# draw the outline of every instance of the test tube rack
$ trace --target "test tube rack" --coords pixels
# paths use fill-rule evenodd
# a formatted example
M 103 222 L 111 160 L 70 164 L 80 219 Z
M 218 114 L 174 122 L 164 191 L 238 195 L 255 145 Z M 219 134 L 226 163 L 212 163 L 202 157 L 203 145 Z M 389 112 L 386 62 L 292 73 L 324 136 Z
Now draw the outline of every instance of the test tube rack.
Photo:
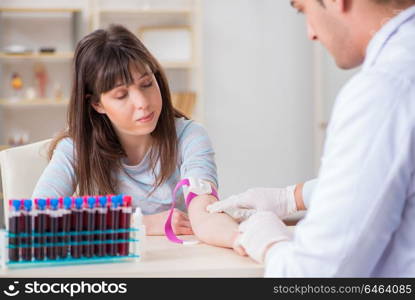
M 133 209 L 131 203 L 131 197 L 126 195 L 106 195 L 100 196 L 65 197 L 58 198 L 9 200 L 9 214 L 5 230 L 0 230 L 0 269 L 10 269 L 47 266 L 102 263 L 128 261 L 140 261 L 145 233 L 140 207 Z

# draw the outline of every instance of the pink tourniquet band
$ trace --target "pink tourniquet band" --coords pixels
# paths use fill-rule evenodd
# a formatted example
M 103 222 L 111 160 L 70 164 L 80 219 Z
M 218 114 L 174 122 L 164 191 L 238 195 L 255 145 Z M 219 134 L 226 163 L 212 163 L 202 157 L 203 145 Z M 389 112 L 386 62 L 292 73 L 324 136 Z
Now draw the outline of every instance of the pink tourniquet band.
M 179 181 L 174 190 L 173 193 L 172 205 L 167 220 L 165 224 L 165 233 L 167 237 L 171 242 L 183 244 L 185 241 L 182 240 L 177 237 L 174 232 L 172 226 L 172 214 L 173 214 L 176 203 L 176 195 L 178 190 L 183 186 L 190 186 L 190 183 L 188 179 L 181 179 L 183 180 Z M 188 208 L 192 199 L 198 195 L 191 192 L 190 192 L 186 198 L 185 200 L 186 208 Z M 212 195 L 218 199 L 219 199 L 218 195 L 216 190 L 212 187 L 212 193 L 209 195 Z

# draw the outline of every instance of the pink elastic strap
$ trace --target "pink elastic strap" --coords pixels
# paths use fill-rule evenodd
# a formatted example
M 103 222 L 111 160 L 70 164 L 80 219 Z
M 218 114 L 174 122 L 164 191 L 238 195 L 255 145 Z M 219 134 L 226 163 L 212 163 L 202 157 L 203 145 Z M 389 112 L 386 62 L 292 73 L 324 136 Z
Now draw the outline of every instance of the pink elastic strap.
M 174 232 L 172 226 L 172 214 L 173 214 L 176 203 L 176 195 L 178 190 L 183 186 L 189 186 L 190 184 L 189 180 L 187 179 L 181 179 L 183 180 L 179 181 L 175 188 L 173 192 L 173 196 L 171 208 L 167 220 L 165 224 L 165 233 L 167 237 L 171 242 L 182 244 L 186 242 L 182 240 L 177 237 Z M 199 195 L 197 195 L 191 192 L 190 192 L 186 198 L 185 201 L 186 207 L 188 208 L 192 199 Z M 211 195 L 215 196 L 218 200 L 218 195 L 216 190 L 212 187 L 212 191 Z

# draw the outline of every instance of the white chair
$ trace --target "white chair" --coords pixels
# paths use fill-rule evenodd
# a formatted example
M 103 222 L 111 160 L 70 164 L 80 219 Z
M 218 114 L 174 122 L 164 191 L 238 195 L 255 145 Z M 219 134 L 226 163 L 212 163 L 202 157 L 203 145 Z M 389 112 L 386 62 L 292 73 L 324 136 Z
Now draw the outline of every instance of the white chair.
M 35 186 L 40 176 L 48 163 L 47 153 L 51 139 L 50 139 L 23 146 L 7 149 L 0 152 L 0 168 L 2 181 L 4 214 L 5 220 L 7 220 L 8 210 L 8 205 L 7 201 L 10 199 L 14 199 L 31 198 Z

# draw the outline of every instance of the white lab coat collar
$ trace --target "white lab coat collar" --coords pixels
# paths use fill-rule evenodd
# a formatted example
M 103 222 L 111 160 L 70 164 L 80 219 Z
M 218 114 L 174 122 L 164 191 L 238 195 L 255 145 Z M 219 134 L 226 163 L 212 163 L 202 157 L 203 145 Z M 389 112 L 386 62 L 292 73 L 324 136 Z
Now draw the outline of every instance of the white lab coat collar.
M 405 10 L 390 20 L 377 32 L 370 42 L 367 49 L 365 61 L 363 66 L 363 70 L 371 67 L 375 64 L 377 59 L 387 43 L 390 38 L 396 33 L 400 26 L 411 19 L 415 17 L 415 4 L 409 8 Z

